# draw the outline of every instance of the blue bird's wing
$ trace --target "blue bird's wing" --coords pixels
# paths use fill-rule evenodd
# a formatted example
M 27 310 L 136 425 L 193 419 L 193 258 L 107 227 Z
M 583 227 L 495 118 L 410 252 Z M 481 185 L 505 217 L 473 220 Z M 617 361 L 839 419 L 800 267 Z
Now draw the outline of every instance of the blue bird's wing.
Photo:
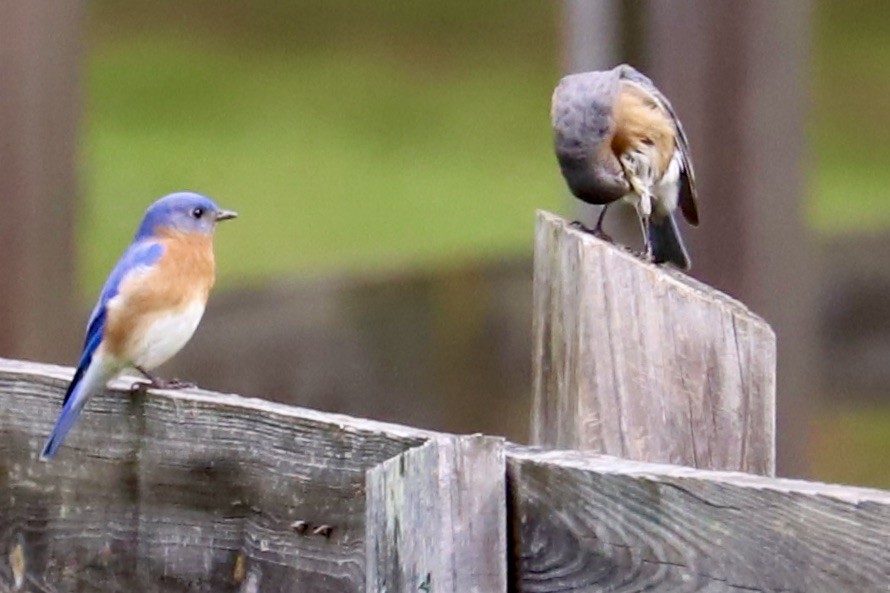
M 66 393 L 63 404 L 67 402 L 89 364 L 93 355 L 101 342 L 105 324 L 108 302 L 117 295 L 121 284 L 128 274 L 137 269 L 150 266 L 157 262 L 163 253 L 163 245 L 150 241 L 142 241 L 133 244 L 126 250 L 107 279 L 89 319 L 82 353 L 73 379 Z
M 163 253 L 163 246 L 158 243 L 145 241 L 135 243 L 128 248 L 108 278 L 102 290 L 88 322 L 84 346 L 76 371 L 63 399 L 63 408 L 43 450 L 42 457 L 51 458 L 59 448 L 68 432 L 73 426 L 85 404 L 95 390 L 100 389 L 109 378 L 112 370 L 106 361 L 94 365 L 94 356 L 102 341 L 105 325 L 108 302 L 118 294 L 121 284 L 130 273 L 154 264 L 158 261 Z

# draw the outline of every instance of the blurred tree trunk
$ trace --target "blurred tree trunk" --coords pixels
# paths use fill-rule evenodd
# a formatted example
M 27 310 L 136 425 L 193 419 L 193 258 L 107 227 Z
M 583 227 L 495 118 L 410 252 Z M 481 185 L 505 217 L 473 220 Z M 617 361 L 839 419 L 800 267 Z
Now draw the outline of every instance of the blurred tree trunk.
M 744 2 L 715 2 L 707 0 L 665 0 L 646 4 L 648 72 L 673 103 L 683 121 L 691 142 L 700 196 L 701 228 L 687 232 L 693 261 L 693 275 L 740 299 L 772 324 L 778 336 L 778 475 L 805 476 L 810 412 L 817 392 L 815 287 L 818 279 L 804 217 L 805 127 L 808 102 L 811 7 L 810 1 L 782 2 L 751 0 Z
M 75 316 L 75 255 L 74 232 L 76 197 L 75 160 L 77 121 L 80 101 L 78 84 L 84 5 L 82 0 L 13 0 L 0 3 L 0 186 L 0 355 L 70 362 L 80 322 Z

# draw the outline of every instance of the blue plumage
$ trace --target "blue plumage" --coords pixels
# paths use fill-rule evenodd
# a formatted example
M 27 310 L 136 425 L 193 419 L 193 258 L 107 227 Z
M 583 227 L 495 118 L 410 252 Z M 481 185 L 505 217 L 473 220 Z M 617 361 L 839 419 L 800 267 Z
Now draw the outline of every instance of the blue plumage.
M 218 219 L 216 215 L 222 212 L 213 200 L 202 195 L 190 192 L 180 192 L 165 197 L 155 203 L 147 212 L 136 234 L 134 241 L 138 242 L 155 236 L 159 228 L 166 227 L 173 227 L 184 232 L 212 232 Z M 198 212 L 202 213 L 195 216 Z

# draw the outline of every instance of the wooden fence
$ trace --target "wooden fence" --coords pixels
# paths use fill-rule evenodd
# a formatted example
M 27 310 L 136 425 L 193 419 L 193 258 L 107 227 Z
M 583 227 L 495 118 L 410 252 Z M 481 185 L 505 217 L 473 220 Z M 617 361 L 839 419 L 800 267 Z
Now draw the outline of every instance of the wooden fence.
M 741 305 L 677 273 L 645 264 L 619 249 L 568 228 L 563 221 L 541 213 L 538 226 L 535 278 L 533 433 L 536 443 L 575 450 L 520 446 L 489 436 L 457 436 L 198 390 L 128 395 L 125 377 L 91 402 L 57 459 L 41 463 L 36 457 L 57 413 L 70 368 L 0 360 L 0 591 L 164 591 L 464 593 L 599 591 L 888 591 L 890 576 L 890 492 L 771 478 L 774 459 L 775 339 L 767 326 Z

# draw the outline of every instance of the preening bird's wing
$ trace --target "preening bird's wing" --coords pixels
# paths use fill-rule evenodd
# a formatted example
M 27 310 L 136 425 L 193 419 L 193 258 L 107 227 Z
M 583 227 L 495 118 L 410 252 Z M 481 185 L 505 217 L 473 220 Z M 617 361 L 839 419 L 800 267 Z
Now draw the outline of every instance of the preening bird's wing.
M 153 241 L 142 241 L 133 244 L 127 249 L 107 279 L 89 319 L 82 353 L 73 379 L 67 390 L 63 403 L 68 401 L 89 366 L 94 353 L 101 343 L 104 330 L 107 312 L 107 306 L 110 300 L 116 296 L 124 279 L 130 275 L 141 271 L 157 262 L 163 253 L 164 248 L 161 244 Z
M 617 67 L 621 80 L 635 84 L 650 94 L 664 109 L 670 116 L 674 123 L 677 133 L 676 145 L 680 156 L 681 169 L 680 174 L 679 206 L 689 224 L 695 225 L 699 223 L 697 204 L 697 195 L 694 172 L 688 140 L 685 131 L 670 102 L 656 87 L 650 79 L 629 65 L 624 64 Z

